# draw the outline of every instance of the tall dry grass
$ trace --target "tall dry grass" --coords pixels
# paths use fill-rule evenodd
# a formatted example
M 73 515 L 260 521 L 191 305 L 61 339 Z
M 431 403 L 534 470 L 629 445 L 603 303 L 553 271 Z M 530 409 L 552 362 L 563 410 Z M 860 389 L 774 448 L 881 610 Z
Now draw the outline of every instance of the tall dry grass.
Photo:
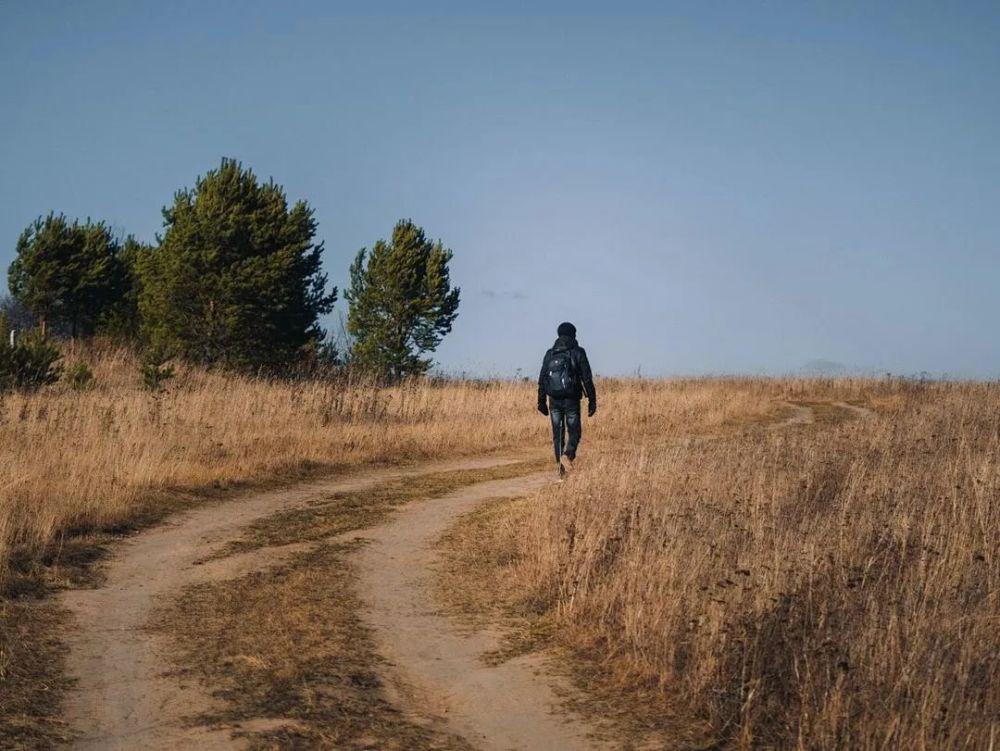
M 143 390 L 135 355 L 127 350 L 70 347 L 65 354 L 66 369 L 83 361 L 95 375 L 95 388 L 77 392 L 64 383 L 35 394 L 0 395 L 0 590 L 12 554 L 30 561 L 68 530 L 121 525 L 161 493 L 279 477 L 305 468 L 341 467 L 436 458 L 535 447 L 541 452 L 549 445 L 548 422 L 534 411 L 535 385 L 527 382 L 425 381 L 383 389 L 363 380 L 281 382 L 182 368 L 162 395 Z M 660 435 L 680 430 L 689 418 L 721 422 L 738 413 L 774 409 L 747 388 L 718 401 L 713 395 L 717 390 L 699 382 L 608 382 L 602 385 L 602 411 L 597 433 L 628 436 L 637 426 Z M 635 412 L 636 397 L 655 405 L 674 402 L 659 395 L 683 391 L 689 413 L 653 408 Z
M 611 380 L 600 382 L 600 412 L 586 426 L 577 475 L 498 527 L 492 544 L 506 549 L 502 584 L 508 594 L 550 614 L 566 643 L 597 657 L 610 678 L 652 693 L 655 712 L 672 718 L 678 742 L 694 746 L 834 748 L 988 748 L 1000 741 L 1000 424 L 1000 385 L 932 384 L 861 380 L 696 379 L 663 381 Z M 422 382 L 388 389 L 361 382 L 276 382 L 190 370 L 181 372 L 164 395 L 141 390 L 137 364 L 128 352 L 68 352 L 92 365 L 97 387 L 81 393 L 60 385 L 35 395 L 6 395 L 0 403 L 0 578 L 12 555 L 38 555 L 68 530 L 127 522 L 143 505 L 173 491 L 295 474 L 304 467 L 342 467 L 533 447 L 548 452 L 548 423 L 534 411 L 534 384 L 519 382 Z M 852 419 L 844 410 L 817 411 L 833 422 L 771 430 L 786 400 L 863 402 L 876 410 L 869 419 Z
M 831 422 L 782 428 L 747 427 L 701 412 L 714 384 L 686 396 L 683 389 L 637 395 L 632 413 L 638 422 L 655 413 L 664 430 L 637 431 L 633 442 L 605 441 L 570 481 L 523 505 L 495 531 L 496 561 L 514 561 L 498 577 L 509 597 L 550 616 L 563 642 L 598 661 L 605 678 L 647 698 L 646 710 L 672 731 L 679 747 L 842 749 L 991 749 L 1000 747 L 1000 385 L 847 381 L 715 382 L 714 398 L 724 403 L 739 392 L 767 399 L 862 400 L 876 410 L 863 420 L 844 410 L 824 410 Z M 709 437 L 692 441 L 671 431 L 690 419 Z
M 183 369 L 162 394 L 153 394 L 141 388 L 138 363 L 128 351 L 68 351 L 67 362 L 85 361 L 93 368 L 96 386 L 91 390 L 75 391 L 63 384 L 32 394 L 0 395 L 0 582 L 12 552 L 31 557 L 68 529 L 126 523 L 137 508 L 163 492 L 271 478 L 318 466 L 341 467 L 478 453 L 528 444 L 540 427 L 530 408 L 534 397 L 528 385 L 508 382 L 427 382 L 382 389 L 362 380 L 280 382 Z
M 158 491 L 194 488 L 264 478 L 315 465 L 349 466 L 481 453 L 494 450 L 548 445 L 548 422 L 534 411 L 535 386 L 528 382 L 425 381 L 384 389 L 362 380 L 280 382 L 183 368 L 162 395 L 143 390 L 134 353 L 120 349 L 69 347 L 65 359 L 67 369 L 82 361 L 95 375 L 95 388 L 77 392 L 64 383 L 35 394 L 0 395 L 0 580 L 12 550 L 30 553 L 44 548 L 60 533 L 72 527 L 115 524 L 128 519 L 139 503 Z M 741 381 L 606 381 L 601 384 L 601 417 L 588 425 L 587 438 L 629 438 L 637 431 L 660 438 L 736 420 L 761 419 L 775 408 L 768 400 L 773 384 L 750 379 Z

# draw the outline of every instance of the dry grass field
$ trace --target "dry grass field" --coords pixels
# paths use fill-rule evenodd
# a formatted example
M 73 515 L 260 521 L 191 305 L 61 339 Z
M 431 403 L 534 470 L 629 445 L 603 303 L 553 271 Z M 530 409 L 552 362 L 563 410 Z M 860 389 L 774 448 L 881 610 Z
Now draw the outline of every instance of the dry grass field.
M 565 648 L 596 691 L 642 724 L 668 731 L 680 748 L 995 748 L 1000 735 L 1000 386 L 855 379 L 748 379 L 602 380 L 598 416 L 587 421 L 579 465 L 569 480 L 525 501 L 494 505 L 449 536 L 450 591 L 468 607 L 484 609 L 493 600 L 521 616 L 545 642 Z M 68 351 L 67 361 L 87 361 L 96 375 L 96 386 L 80 392 L 61 384 L 34 395 L 5 395 L 0 402 L 0 581 L 7 598 L 0 603 L 0 719 L 57 712 L 59 645 L 46 637 L 59 618 L 51 609 L 26 617 L 18 605 L 39 581 L 62 584 L 60 563 L 77 540 L 141 524 L 231 486 L 285 482 L 308 474 L 517 449 L 537 460 L 549 451 L 548 421 L 534 411 L 534 384 L 523 382 L 424 381 L 388 389 L 351 381 L 278 382 L 183 369 L 161 395 L 142 390 L 134 356 L 117 350 Z M 798 404 L 808 406 L 815 422 L 783 425 Z M 197 614 L 205 605 L 196 589 L 180 605 Z M 264 527 L 251 534 L 287 538 L 289 530 Z M 287 574 L 268 579 L 277 603 Z M 315 522 L 339 529 L 335 516 Z
M 36 394 L 0 395 L 0 583 L 8 576 L 11 561 L 31 562 L 69 532 L 123 525 L 167 502 L 164 494 L 294 478 L 305 473 L 382 463 L 397 464 L 416 460 L 481 454 L 499 450 L 547 445 L 547 421 L 534 411 L 535 385 L 527 382 L 428 381 L 392 388 L 375 388 L 368 382 L 278 382 L 184 369 L 158 396 L 140 388 L 139 366 L 132 353 L 120 350 L 69 350 L 66 363 L 86 362 L 95 374 L 95 388 L 78 392 L 61 383 Z M 602 412 L 593 436 L 626 438 L 634 431 L 663 436 L 720 425 L 729 420 L 762 419 L 776 408 L 769 400 L 775 387 L 766 381 L 744 381 L 727 390 L 724 382 L 609 382 L 602 386 Z
M 445 540 L 449 558 L 446 589 L 456 592 L 456 572 L 478 571 L 480 593 L 502 592 L 508 610 L 527 618 L 528 636 L 568 648 L 582 677 L 619 708 L 626 705 L 637 725 L 664 729 L 679 748 L 922 749 L 994 749 L 1000 742 L 1000 387 L 996 384 L 921 384 L 904 382 L 802 381 L 745 384 L 715 383 L 714 396 L 723 403 L 735 393 L 760 390 L 811 406 L 817 422 L 772 429 L 711 418 L 681 385 L 656 395 L 663 429 L 642 430 L 633 441 L 605 441 L 585 449 L 575 475 L 549 492 L 474 514 Z M 481 611 L 493 595 L 476 599 L 466 584 L 464 610 Z M 706 437 L 692 440 L 676 427 L 693 423 Z M 636 394 L 636 419 L 647 412 L 649 399 Z M 842 402 L 867 406 L 872 412 L 863 416 Z
M 482 453 L 527 443 L 538 431 L 538 417 L 523 407 L 534 399 L 528 386 L 506 382 L 451 382 L 376 389 L 366 382 L 277 382 L 183 369 L 163 394 L 155 395 L 140 388 L 139 365 L 129 351 L 69 352 L 67 362 L 87 361 L 95 372 L 95 388 L 77 392 L 61 384 L 36 394 L 0 396 L 0 583 L 7 576 L 12 558 L 30 562 L 68 532 L 127 524 L 157 504 L 167 503 L 166 494 L 246 483 L 293 479 L 309 472 Z

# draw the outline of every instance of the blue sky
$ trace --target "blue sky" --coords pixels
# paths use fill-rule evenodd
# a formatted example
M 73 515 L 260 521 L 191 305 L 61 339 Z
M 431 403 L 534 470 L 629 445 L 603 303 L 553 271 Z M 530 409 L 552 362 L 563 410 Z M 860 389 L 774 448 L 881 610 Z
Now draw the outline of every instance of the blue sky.
M 149 241 L 161 227 L 160 207 L 226 155 L 237 158 L 315 207 L 330 281 L 342 286 L 355 250 L 387 235 L 398 217 L 411 217 L 455 250 L 453 277 L 464 290 L 459 319 L 436 357 L 446 371 L 507 375 L 533 372 L 559 321 L 574 320 L 597 372 L 608 374 L 786 373 L 820 358 L 864 370 L 996 378 L 1000 364 L 1000 4 L 930 3 L 496 3 L 20 2 L 0 2 L 0 284 L 21 230 L 42 212 L 99 218 Z

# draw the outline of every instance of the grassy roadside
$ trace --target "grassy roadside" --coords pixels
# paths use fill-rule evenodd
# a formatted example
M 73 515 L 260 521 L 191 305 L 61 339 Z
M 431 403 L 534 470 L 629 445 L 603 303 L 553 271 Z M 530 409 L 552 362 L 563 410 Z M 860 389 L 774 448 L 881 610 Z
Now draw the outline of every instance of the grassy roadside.
M 520 572 L 519 543 L 533 507 L 550 502 L 551 498 L 541 495 L 528 498 L 499 499 L 465 515 L 438 540 L 437 598 L 456 621 L 472 629 L 497 628 L 504 635 L 501 648 L 482 657 L 489 664 L 498 664 L 523 654 L 542 651 L 548 655 L 550 668 L 565 675 L 576 689 L 564 697 L 567 706 L 586 716 L 624 749 L 658 747 L 663 738 L 670 738 L 671 747 L 690 749 L 714 748 L 715 741 L 709 725 L 664 701 L 663 687 L 657 680 L 642 680 L 633 675 L 625 682 L 616 663 L 622 655 L 602 637 L 596 640 L 582 629 L 569 633 L 574 628 L 559 619 L 560 601 L 556 592 L 526 588 Z M 834 428 L 859 416 L 829 400 L 795 399 L 768 412 L 726 420 L 716 440 L 730 442 L 782 424 L 795 413 L 790 405 L 809 408 L 817 425 Z M 548 493 L 574 497 L 585 490 L 584 484 L 590 476 L 585 463 L 563 486 Z M 618 447 L 603 445 L 603 453 L 613 454 Z M 588 503 L 597 501 L 587 492 Z
M 223 556 L 257 551 L 264 556 L 289 543 L 312 543 L 311 547 L 266 569 L 232 579 L 191 586 L 161 610 L 155 622 L 171 641 L 180 677 L 202 681 L 224 708 L 197 718 L 196 722 L 230 727 L 254 749 L 294 748 L 466 750 L 467 743 L 430 723 L 402 714 L 378 676 L 378 660 L 368 631 L 357 615 L 360 606 L 351 554 L 360 543 L 336 541 L 339 535 L 378 524 L 399 505 L 445 495 L 469 484 L 524 475 L 538 469 L 541 463 L 533 461 L 482 469 L 431 474 L 390 481 L 361 491 L 336 494 L 310 506 L 273 515 L 248 527 L 244 537 L 223 549 Z
M 69 686 L 62 670 L 65 648 L 56 636 L 67 620 L 65 611 L 51 601 L 40 601 L 33 599 L 0 601 L 0 683 L 16 688 L 0 693 L 0 746 L 6 749 L 50 749 L 63 735 L 60 714 L 61 698 Z
M 567 707 L 591 720 L 601 735 L 611 737 L 623 751 L 655 747 L 658 739 L 668 737 L 684 748 L 698 748 L 703 729 L 664 712 L 659 687 L 637 683 L 621 684 L 606 667 L 601 650 L 568 649 L 558 633 L 560 627 L 552 613 L 553 603 L 529 598 L 509 574 L 514 568 L 512 537 L 517 534 L 517 522 L 530 504 L 541 502 L 540 497 L 500 499 L 463 516 L 435 544 L 439 558 L 436 581 L 436 599 L 457 622 L 471 629 L 498 628 L 503 635 L 502 647 L 482 657 L 487 664 L 500 664 L 517 656 L 535 652 L 547 652 L 549 668 L 567 677 L 575 690 L 562 697 Z M 564 486 L 572 493 L 572 478 Z
M 460 614 L 489 612 L 511 638 L 494 659 L 544 647 L 552 650 L 588 691 L 582 709 L 630 722 L 636 735 L 657 728 L 678 749 L 816 748 L 990 748 L 1000 728 L 1000 643 L 995 626 L 1000 580 L 995 540 L 999 526 L 997 392 L 995 384 L 908 385 L 871 401 L 842 400 L 863 412 L 808 394 L 789 394 L 789 402 L 811 409 L 815 422 L 732 434 L 695 445 L 678 443 L 668 451 L 641 436 L 634 446 L 605 450 L 562 486 L 554 486 L 525 502 L 501 503 L 468 516 L 443 539 L 441 596 Z
M 2 747 L 21 750 L 50 749 L 65 740 L 64 724 L 60 716 L 64 697 L 72 686 L 65 672 L 66 648 L 60 634 L 70 626 L 66 612 L 54 598 L 64 589 L 99 586 L 103 578 L 101 565 L 117 542 L 161 521 L 172 513 L 201 503 L 232 496 L 234 492 L 208 487 L 201 493 L 155 493 L 136 508 L 132 518 L 112 525 L 82 525 L 69 530 L 37 554 L 15 556 L 9 561 L 7 574 L 0 592 L 0 736 Z

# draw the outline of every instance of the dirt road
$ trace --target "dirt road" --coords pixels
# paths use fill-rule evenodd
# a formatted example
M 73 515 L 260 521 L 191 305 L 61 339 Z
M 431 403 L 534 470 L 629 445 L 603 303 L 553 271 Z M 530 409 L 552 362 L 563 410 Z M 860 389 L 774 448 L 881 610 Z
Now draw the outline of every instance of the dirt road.
M 332 493 L 355 491 L 391 479 L 426 473 L 499 466 L 516 460 L 492 458 L 428 464 L 415 469 L 379 471 L 236 499 L 187 512 L 122 544 L 107 567 L 107 580 L 101 588 L 65 592 L 62 600 L 74 615 L 74 627 L 67 636 L 69 672 L 76 682 L 66 710 L 75 749 L 228 749 L 242 747 L 227 728 L 210 729 L 191 724 L 190 718 L 213 708 L 213 698 L 197 685 L 174 678 L 163 637 L 147 626 L 155 607 L 186 585 L 213 579 L 226 579 L 278 562 L 291 546 L 218 559 L 205 566 L 198 562 L 238 536 L 249 522 Z M 429 587 L 428 544 L 460 514 L 491 498 L 524 494 L 547 480 L 537 476 L 472 485 L 444 498 L 415 502 L 393 516 L 386 525 L 355 534 L 372 540 L 362 554 L 361 590 L 378 647 L 392 663 L 390 678 L 402 697 L 413 697 L 416 703 L 405 708 L 414 713 L 430 713 L 483 749 L 592 748 L 581 725 L 549 713 L 556 700 L 550 683 L 536 674 L 539 664 L 517 659 L 497 668 L 485 668 L 478 656 L 495 645 L 491 636 L 462 636 L 444 619 L 435 615 Z
M 195 685 L 182 685 L 166 674 L 170 668 L 160 635 L 148 628 L 149 618 L 161 599 L 179 591 L 183 586 L 212 578 L 231 578 L 266 562 L 250 556 L 232 556 L 202 567 L 197 562 L 239 536 L 241 529 L 252 521 L 328 494 L 358 490 L 391 479 L 425 473 L 498 466 L 515 460 L 492 458 L 426 464 L 414 469 L 373 471 L 366 474 L 314 483 L 208 505 L 186 512 L 121 544 L 107 567 L 104 586 L 65 592 L 61 599 L 73 616 L 73 627 L 66 637 L 69 649 L 68 670 L 76 685 L 67 702 L 67 719 L 76 749 L 118 749 L 235 748 L 227 733 L 189 726 L 186 718 L 210 708 L 213 700 Z M 274 550 L 264 549 L 259 557 L 274 560 Z
M 412 712 L 445 719 L 449 728 L 485 751 L 538 751 L 611 748 L 590 737 L 592 729 L 581 718 L 569 714 L 560 704 L 554 690 L 560 682 L 546 672 L 539 655 L 520 656 L 498 666 L 486 665 L 480 657 L 500 646 L 499 634 L 461 631 L 433 605 L 433 542 L 462 515 L 493 499 L 523 495 L 552 481 L 552 474 L 546 474 L 477 484 L 431 502 L 409 504 L 382 526 L 362 533 L 371 542 L 360 554 L 360 588 L 368 604 L 364 616 L 373 628 L 379 649 L 391 667 L 386 677 L 399 695 L 406 696 Z

